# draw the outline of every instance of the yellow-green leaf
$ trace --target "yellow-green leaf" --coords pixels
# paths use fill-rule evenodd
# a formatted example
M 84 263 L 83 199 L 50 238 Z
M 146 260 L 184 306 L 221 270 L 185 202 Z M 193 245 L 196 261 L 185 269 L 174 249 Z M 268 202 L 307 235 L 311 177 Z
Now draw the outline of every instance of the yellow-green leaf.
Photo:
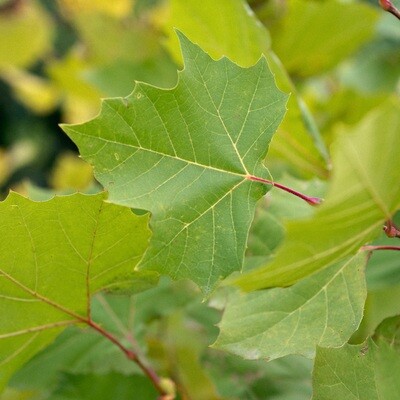
M 91 295 L 117 281 L 125 283 L 140 272 L 134 273 L 134 268 L 142 257 L 147 245 L 150 233 L 147 227 L 148 216 L 137 217 L 127 208 L 106 203 L 104 194 L 89 196 L 79 194 L 62 197 L 57 197 L 45 202 L 34 202 L 12 192 L 0 206 L 0 234 L 2 238 L 0 245 L 0 387 L 1 390 L 12 373 L 41 349 L 52 341 L 67 325 L 86 323 L 91 317 Z

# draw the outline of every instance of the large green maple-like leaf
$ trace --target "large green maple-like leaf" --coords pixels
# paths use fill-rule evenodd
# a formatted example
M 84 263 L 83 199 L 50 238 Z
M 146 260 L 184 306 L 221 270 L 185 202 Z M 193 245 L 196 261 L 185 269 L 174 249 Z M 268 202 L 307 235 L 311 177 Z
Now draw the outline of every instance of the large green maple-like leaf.
M 135 216 L 130 209 L 104 202 L 105 194 L 90 196 L 77 194 L 72 196 L 60 197 L 44 202 L 33 202 L 12 192 L 4 202 L 0 203 L 1 234 L 0 254 L 0 390 L 14 371 L 51 341 L 68 325 L 88 322 L 91 317 L 91 295 L 117 281 L 125 281 L 135 276 L 134 268 L 142 257 L 147 245 L 150 233 L 147 226 L 149 219 L 145 216 Z
M 180 33 L 185 68 L 179 75 L 179 81 L 175 89 L 163 90 L 138 82 L 132 94 L 126 98 L 104 100 L 100 116 L 84 124 L 64 126 L 64 130 L 77 144 L 84 159 L 94 165 L 96 177 L 110 193 L 109 200 L 116 203 L 152 211 L 151 225 L 154 233 L 142 267 L 170 275 L 174 279 L 191 278 L 208 293 L 219 279 L 241 268 L 248 233 L 256 202 L 265 192 L 264 186 L 249 180 L 251 175 L 266 176 L 268 172 L 262 164 L 271 138 L 284 114 L 287 96 L 278 90 L 264 58 L 251 68 L 243 69 L 225 58 L 215 61 Z
M 332 157 L 334 167 L 332 181 L 325 201 L 318 209 L 312 218 L 289 224 L 286 238 L 274 261 L 238 279 L 238 284 L 246 290 L 251 290 L 275 286 L 288 286 L 311 273 L 358 251 L 360 247 L 375 238 L 381 233 L 384 222 L 392 217 L 396 210 L 400 208 L 400 170 L 398 166 L 400 142 L 399 128 L 400 124 L 400 104 L 397 99 L 388 102 L 372 112 L 351 132 L 343 132 L 333 146 Z
M 367 340 L 359 345 L 346 345 L 341 348 L 319 348 L 316 356 L 313 374 L 313 400 L 328 400 L 335 398 L 354 400 L 391 400 L 400 398 L 400 384 L 399 380 L 400 362 L 400 348 L 399 344 L 400 332 L 400 317 L 396 316 L 385 320 L 381 323 L 372 339 Z
M 314 355 L 317 345 L 330 346 L 342 346 L 357 328 L 362 318 L 366 292 L 364 269 L 366 262 L 366 255 L 362 253 L 350 259 L 319 272 L 301 281 L 289 288 L 277 288 L 265 291 L 258 291 L 245 294 L 236 294 L 229 301 L 220 325 L 221 332 L 214 346 L 251 359 L 262 358 L 274 359 L 290 354 Z

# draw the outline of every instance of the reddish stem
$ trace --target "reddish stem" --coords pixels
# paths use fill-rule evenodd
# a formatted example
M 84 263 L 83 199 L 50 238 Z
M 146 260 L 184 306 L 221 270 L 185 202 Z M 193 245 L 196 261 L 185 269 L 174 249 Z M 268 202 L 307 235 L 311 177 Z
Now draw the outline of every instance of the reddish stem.
M 315 206 L 321 204 L 323 200 L 321 198 L 315 197 L 311 197 L 299 192 L 284 185 L 273 181 L 261 178 L 251 175 L 247 175 L 247 177 L 246 178 L 252 181 L 255 181 L 270 185 L 271 185 L 285 191 L 294 195 L 300 198 L 305 201 L 309 204 L 313 206 Z
M 400 246 L 381 245 L 375 245 L 377 246 L 371 245 L 361 246 L 361 250 L 367 251 L 386 250 L 391 250 L 400 251 Z
M 90 319 L 85 321 L 88 325 L 106 338 L 111 342 L 117 346 L 126 355 L 128 359 L 134 361 L 149 378 L 152 382 L 154 386 L 159 393 L 161 399 L 168 398 L 169 394 L 165 392 L 160 383 L 161 382 L 160 378 L 155 371 L 151 368 L 147 366 L 141 361 L 136 352 L 133 351 L 124 346 L 119 340 L 110 333 L 105 330 L 99 325 L 95 322 Z
M 379 0 L 379 5 L 380 3 L 381 8 L 395 16 L 396 18 L 400 19 L 400 10 L 395 7 L 390 0 Z

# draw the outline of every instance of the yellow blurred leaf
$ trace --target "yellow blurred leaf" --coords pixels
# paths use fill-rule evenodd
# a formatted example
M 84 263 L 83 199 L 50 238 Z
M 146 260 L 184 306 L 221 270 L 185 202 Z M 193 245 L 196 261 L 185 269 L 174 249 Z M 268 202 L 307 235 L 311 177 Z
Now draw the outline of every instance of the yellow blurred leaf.
M 2 184 L 10 175 L 12 171 L 11 172 L 10 163 L 10 158 L 8 154 L 4 149 L 0 148 L 0 184 Z
M 92 167 L 72 153 L 65 153 L 58 158 L 50 179 L 50 185 L 57 190 L 71 189 L 80 190 L 84 190 L 92 183 L 93 179 Z
M 40 8 L 36 2 L 33 1 L 29 2 L 24 2 L 12 9 L 0 12 L 0 70 L 10 67 L 25 67 L 30 65 L 40 58 L 50 50 L 52 41 L 53 29 L 51 20 L 41 7 Z
M 126 18 L 122 21 L 116 19 L 109 15 L 103 13 L 89 12 L 83 12 L 76 15 L 71 21 L 85 47 L 85 51 L 86 60 L 92 64 L 107 64 L 115 62 L 117 60 L 124 60 L 134 62 L 142 61 L 153 57 L 159 53 L 161 49 L 159 41 L 159 37 L 155 30 L 133 17 Z
M 62 60 L 54 62 L 48 66 L 48 73 L 52 80 L 59 90 L 63 92 L 63 101 L 64 99 L 63 110 L 64 113 L 63 118 L 64 122 L 76 123 L 84 121 L 93 117 L 97 114 L 100 108 L 100 104 L 101 92 L 84 80 L 83 75 L 87 67 L 85 63 L 76 52 L 72 52 L 68 56 Z
M 39 114 L 44 114 L 52 110 L 56 106 L 59 99 L 59 92 L 53 84 L 44 79 L 21 70 L 13 69 L 9 69 L 4 72 L 2 76 L 9 84 L 12 88 L 15 96 L 20 102 L 33 111 Z
M 129 14 L 133 8 L 133 0 L 68 0 L 59 0 L 59 5 L 67 11 L 75 14 L 83 12 L 100 12 L 116 17 L 123 17 Z

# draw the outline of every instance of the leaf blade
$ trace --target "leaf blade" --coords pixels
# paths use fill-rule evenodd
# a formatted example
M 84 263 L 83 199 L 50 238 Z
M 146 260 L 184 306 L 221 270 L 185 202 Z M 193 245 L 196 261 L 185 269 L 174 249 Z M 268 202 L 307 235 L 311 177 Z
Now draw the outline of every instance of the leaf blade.
M 338 346 L 343 345 L 357 328 L 361 321 L 366 294 L 364 271 L 366 260 L 365 254 L 360 254 L 343 262 L 308 277 L 289 288 L 278 288 L 260 292 L 253 292 L 243 295 L 236 295 L 229 301 L 220 325 L 220 334 L 213 346 L 250 359 L 267 358 L 271 360 L 290 354 L 299 354 L 309 357 L 313 355 L 317 344 L 328 346 Z
M 0 260 L 0 312 L 2 316 L 0 323 L 0 388 L 4 386 L 11 374 L 42 348 L 48 345 L 67 325 L 85 323 L 90 319 L 92 294 L 98 291 L 118 277 L 131 273 L 142 257 L 149 239 L 148 218 L 135 216 L 129 209 L 105 203 L 105 193 L 92 196 L 78 194 L 64 197 L 57 197 L 45 202 L 33 202 L 12 192 L 0 205 L 2 242 Z
M 97 118 L 82 125 L 64 126 L 64 130 L 77 144 L 83 157 L 95 166 L 96 177 L 110 192 L 110 201 L 136 208 L 147 209 L 152 212 L 151 226 L 154 232 L 150 246 L 141 267 L 165 273 L 175 278 L 192 278 L 206 293 L 210 292 L 220 278 L 241 268 L 249 226 L 253 217 L 255 202 L 267 191 L 263 185 L 249 181 L 248 174 L 264 175 L 268 173 L 262 164 L 271 138 L 285 112 L 286 96 L 276 88 L 273 77 L 264 58 L 249 69 L 241 68 L 225 58 L 215 61 L 179 33 L 186 67 L 180 72 L 177 86 L 173 89 L 163 90 L 138 82 L 132 94 L 124 99 L 104 100 L 102 112 Z

